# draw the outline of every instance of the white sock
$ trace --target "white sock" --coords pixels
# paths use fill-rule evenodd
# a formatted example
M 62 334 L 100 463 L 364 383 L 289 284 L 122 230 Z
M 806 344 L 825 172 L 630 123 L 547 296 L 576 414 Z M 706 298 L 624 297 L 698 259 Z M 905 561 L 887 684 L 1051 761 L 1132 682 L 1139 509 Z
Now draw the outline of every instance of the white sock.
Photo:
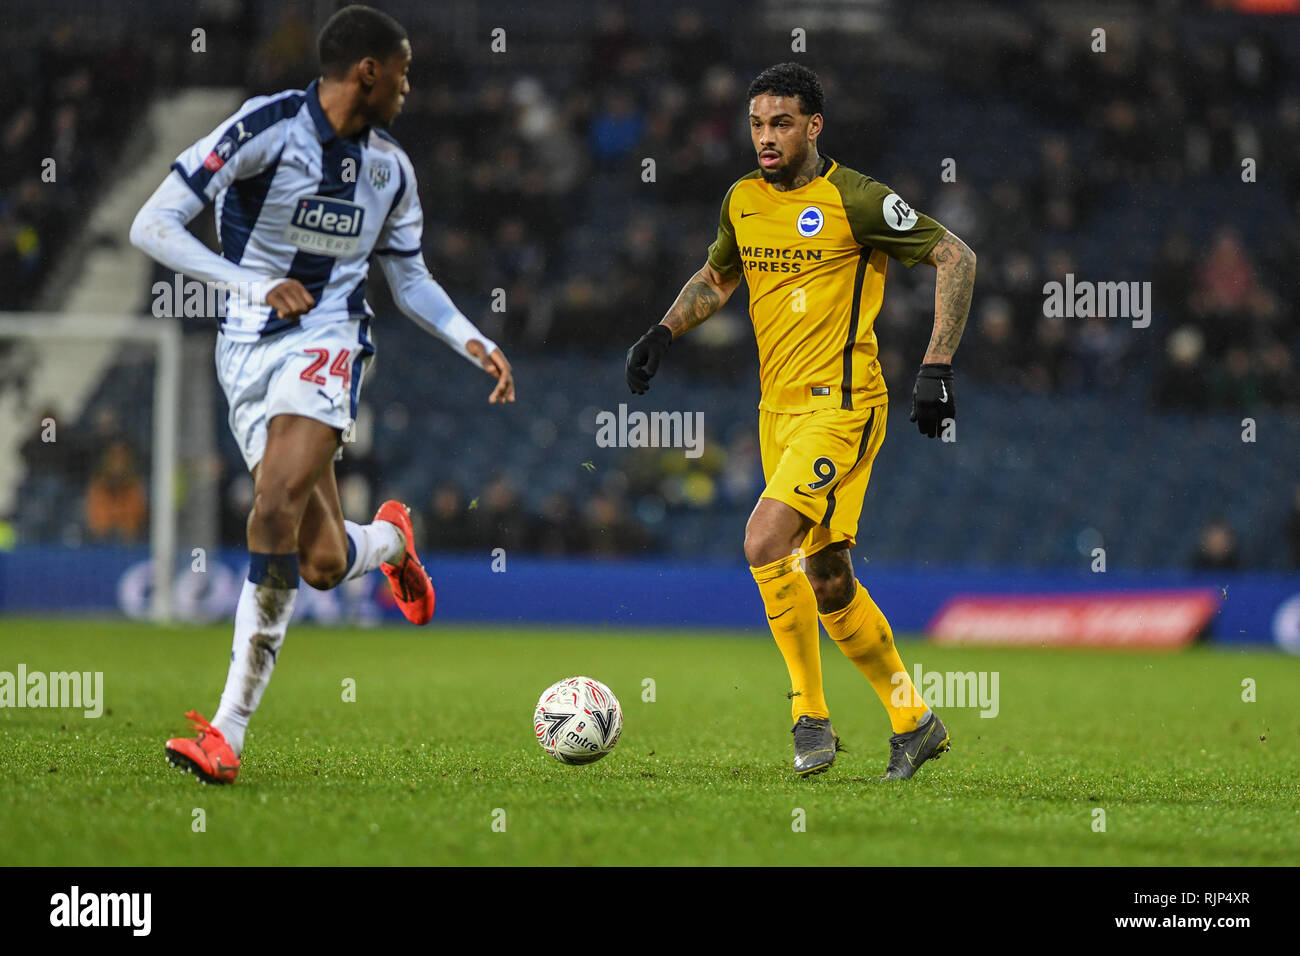
M 237 607 L 231 662 L 220 705 L 212 723 L 222 733 L 237 756 L 242 753 L 248 722 L 258 706 L 268 684 L 294 608 L 297 589 L 274 588 L 245 579 Z
M 343 579 L 347 581 L 362 577 L 385 563 L 396 563 L 405 552 L 404 534 L 394 524 L 381 520 L 364 526 L 345 520 L 344 524 L 350 544 L 350 551 L 355 549 L 355 555 Z

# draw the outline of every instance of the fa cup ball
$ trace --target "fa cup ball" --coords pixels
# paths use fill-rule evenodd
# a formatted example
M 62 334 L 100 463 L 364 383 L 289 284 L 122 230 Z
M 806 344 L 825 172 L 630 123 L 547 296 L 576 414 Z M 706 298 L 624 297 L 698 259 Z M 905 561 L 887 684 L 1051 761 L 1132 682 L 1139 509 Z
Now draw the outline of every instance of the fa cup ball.
M 614 749 L 622 730 L 622 711 L 618 700 L 606 685 L 589 677 L 577 676 L 559 681 L 542 693 L 535 710 L 534 729 L 537 740 L 548 755 L 565 764 L 587 764 L 603 758 Z

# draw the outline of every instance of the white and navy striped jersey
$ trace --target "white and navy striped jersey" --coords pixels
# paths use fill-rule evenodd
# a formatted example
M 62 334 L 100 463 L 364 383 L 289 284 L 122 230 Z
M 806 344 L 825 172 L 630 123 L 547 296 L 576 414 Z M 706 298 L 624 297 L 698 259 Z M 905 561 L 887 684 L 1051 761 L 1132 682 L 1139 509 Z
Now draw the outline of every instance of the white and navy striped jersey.
M 178 156 L 172 168 L 205 205 L 214 202 L 222 257 L 249 273 L 297 279 L 318 303 L 295 324 L 279 318 L 263 299 L 244 290 L 229 292 L 221 331 L 234 341 L 254 341 L 298 323 L 305 327 L 373 315 L 364 298 L 369 256 L 414 257 L 427 277 L 420 254 L 423 220 L 412 164 L 404 151 L 388 133 L 371 127 L 348 139 L 339 138 L 321 108 L 315 80 L 308 88 L 249 99 L 230 119 Z

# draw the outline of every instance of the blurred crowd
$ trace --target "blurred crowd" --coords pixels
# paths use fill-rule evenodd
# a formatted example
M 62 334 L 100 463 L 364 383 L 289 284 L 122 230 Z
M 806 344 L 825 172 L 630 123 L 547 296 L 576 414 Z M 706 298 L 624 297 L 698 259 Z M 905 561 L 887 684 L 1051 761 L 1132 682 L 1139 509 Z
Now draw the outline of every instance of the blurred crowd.
M 674 517 L 699 530 L 702 516 L 748 513 L 763 488 L 756 432 L 747 424 L 734 426 L 729 434 L 702 444 L 700 457 L 687 459 L 680 449 L 637 449 L 621 452 L 616 466 L 593 476 L 593 481 L 537 494 L 525 477 L 508 471 L 491 478 L 481 487 L 465 487 L 450 479 L 436 480 L 426 498 L 409 499 L 419 536 L 441 551 L 488 555 L 495 549 L 546 556 L 643 556 L 669 552 L 685 543 L 670 531 Z M 344 512 L 350 516 L 370 514 L 393 487 L 379 460 L 379 448 L 352 445 L 336 468 Z M 222 543 L 234 547 L 244 544 L 246 519 L 252 503 L 252 481 L 245 472 L 231 470 L 223 485 Z
M 949 85 L 1023 107 L 1023 115 L 1042 121 L 1029 143 L 1036 153 L 1029 177 L 992 178 L 986 188 L 921 183 L 926 210 L 968 240 L 980 256 L 977 292 L 959 368 L 979 378 L 1041 393 L 1115 386 L 1139 377 L 1150 384 L 1153 403 L 1165 409 L 1246 413 L 1265 407 L 1300 412 L 1295 362 L 1300 343 L 1294 263 L 1300 255 L 1300 82 L 1291 66 L 1296 51 L 1282 49 L 1267 27 L 1214 33 L 1201 24 L 1157 16 L 1111 28 L 1105 53 L 1095 52 L 1088 31 L 1072 19 L 1025 12 L 973 48 L 966 44 L 946 58 Z M 1150 281 L 1154 316 L 1149 332 L 1112 318 L 1054 318 L 1044 315 L 1043 286 L 1070 273 L 1080 279 Z M 900 321 L 917 321 L 928 302 L 922 296 Z
M 148 101 L 153 89 L 152 56 L 145 53 L 145 39 L 124 31 L 117 37 L 77 30 L 68 23 L 38 37 L 6 29 L 0 42 L 0 311 L 32 308 L 43 282 L 70 239 L 78 238 L 100 189 L 104 186 L 122 145 L 136 126 L 132 114 Z
M 1243 554 L 1240 538 L 1232 523 L 1222 516 L 1214 516 L 1199 529 L 1197 547 L 1188 558 L 1188 566 L 1196 570 L 1237 570 L 1250 567 L 1252 562 Z M 1300 570 L 1300 481 L 1292 488 L 1292 500 L 1290 508 L 1285 517 L 1286 567 Z
M 19 452 L 27 474 L 22 503 L 14 517 L 22 541 L 56 541 L 71 547 L 83 544 L 134 545 L 148 543 L 149 507 L 141 457 L 135 437 L 112 409 L 102 407 L 82 421 L 61 420 L 53 408 L 44 411 Z

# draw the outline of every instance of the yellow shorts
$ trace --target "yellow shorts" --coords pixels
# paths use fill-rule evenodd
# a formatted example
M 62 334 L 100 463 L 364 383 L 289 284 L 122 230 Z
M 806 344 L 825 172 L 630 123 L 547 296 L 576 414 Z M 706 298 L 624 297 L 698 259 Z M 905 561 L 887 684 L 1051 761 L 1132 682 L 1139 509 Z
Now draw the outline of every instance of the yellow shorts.
M 887 402 L 864 409 L 846 410 L 831 408 L 791 414 L 760 410 L 760 447 L 766 487 L 761 496 L 782 502 L 815 522 L 802 546 L 806 556 L 843 541 L 853 546 L 874 458 L 881 447 L 885 435 Z

